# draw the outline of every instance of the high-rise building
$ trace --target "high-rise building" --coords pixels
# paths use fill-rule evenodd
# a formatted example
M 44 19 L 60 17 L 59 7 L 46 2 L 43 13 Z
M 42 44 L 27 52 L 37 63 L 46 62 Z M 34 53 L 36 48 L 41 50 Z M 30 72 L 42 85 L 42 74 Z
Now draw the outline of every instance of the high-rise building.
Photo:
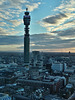
M 26 11 L 24 16 L 23 19 L 25 27 L 24 42 L 24 61 L 25 67 L 28 67 L 29 65 L 29 54 L 30 44 L 29 31 L 29 27 L 28 27 L 30 24 L 30 16 L 28 10 L 28 8 L 26 8 Z

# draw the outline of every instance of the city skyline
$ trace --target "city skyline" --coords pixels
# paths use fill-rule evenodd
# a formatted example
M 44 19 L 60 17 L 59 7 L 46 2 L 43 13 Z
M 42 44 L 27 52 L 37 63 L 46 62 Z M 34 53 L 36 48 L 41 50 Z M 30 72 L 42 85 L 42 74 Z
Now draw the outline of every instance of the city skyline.
M 23 41 L 24 29 L 23 18 L 26 7 L 28 8 L 31 16 L 30 34 L 30 51 L 37 50 L 37 51 L 54 52 L 75 52 L 75 45 L 74 47 L 75 39 L 75 5 L 75 1 L 73 0 L 54 0 L 20 0 L 10 0 L 4 1 L 6 0 L 1 0 L 0 3 L 0 51 L 23 51 L 23 46 L 24 42 Z

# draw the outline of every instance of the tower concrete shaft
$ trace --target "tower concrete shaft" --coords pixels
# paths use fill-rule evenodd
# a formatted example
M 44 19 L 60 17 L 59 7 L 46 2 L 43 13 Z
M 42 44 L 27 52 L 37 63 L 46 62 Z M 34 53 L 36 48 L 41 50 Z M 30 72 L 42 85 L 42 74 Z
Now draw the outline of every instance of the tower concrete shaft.
M 25 66 L 29 66 L 29 54 L 30 48 L 30 44 L 29 31 L 29 27 L 28 27 L 30 24 L 30 16 L 27 8 L 26 7 L 26 11 L 24 16 L 23 19 L 25 27 L 24 42 L 24 60 Z
M 29 32 L 29 28 L 27 27 L 25 28 L 24 41 L 24 62 L 27 66 L 29 63 L 29 58 L 30 46 L 30 41 Z

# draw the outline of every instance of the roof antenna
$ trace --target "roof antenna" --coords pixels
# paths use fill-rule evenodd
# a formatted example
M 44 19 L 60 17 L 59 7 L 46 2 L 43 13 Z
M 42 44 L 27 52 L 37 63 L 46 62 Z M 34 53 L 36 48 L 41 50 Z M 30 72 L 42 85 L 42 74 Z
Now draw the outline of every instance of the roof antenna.
M 26 11 L 28 11 L 28 8 L 26 8 Z

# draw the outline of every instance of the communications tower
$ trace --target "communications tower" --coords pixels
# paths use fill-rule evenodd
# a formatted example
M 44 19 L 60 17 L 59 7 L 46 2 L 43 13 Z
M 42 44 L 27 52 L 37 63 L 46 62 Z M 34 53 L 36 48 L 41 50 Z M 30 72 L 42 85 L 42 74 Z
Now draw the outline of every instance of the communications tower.
M 25 27 L 24 30 L 25 30 L 24 39 L 24 61 L 25 67 L 27 67 L 28 69 L 29 65 L 29 56 L 30 48 L 30 44 L 29 31 L 30 20 L 30 16 L 28 10 L 28 8 L 26 8 L 26 11 L 24 16 L 23 19 Z

